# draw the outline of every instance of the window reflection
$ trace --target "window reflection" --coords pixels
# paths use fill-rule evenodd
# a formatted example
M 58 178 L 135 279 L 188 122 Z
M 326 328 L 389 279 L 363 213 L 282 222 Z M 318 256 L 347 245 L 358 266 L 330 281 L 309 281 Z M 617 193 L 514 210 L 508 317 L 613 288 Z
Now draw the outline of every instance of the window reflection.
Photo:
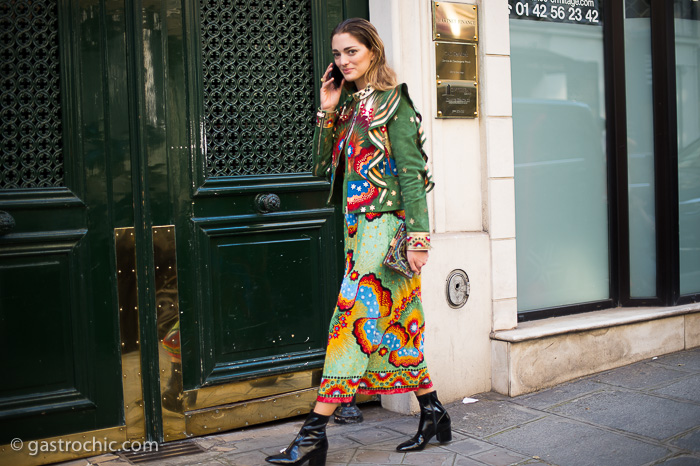
M 625 0 L 625 74 L 626 92 L 628 184 L 630 295 L 637 298 L 656 296 L 656 241 L 653 107 L 651 41 L 650 0 Z
M 677 116 L 679 207 L 680 271 L 680 294 L 700 293 L 700 3 L 689 0 L 675 0 L 675 31 Z
M 595 26 L 510 20 L 515 156 L 517 267 L 518 271 L 518 306 L 521 311 L 601 300 L 609 298 L 608 211 L 605 142 L 604 83 L 602 27 Z

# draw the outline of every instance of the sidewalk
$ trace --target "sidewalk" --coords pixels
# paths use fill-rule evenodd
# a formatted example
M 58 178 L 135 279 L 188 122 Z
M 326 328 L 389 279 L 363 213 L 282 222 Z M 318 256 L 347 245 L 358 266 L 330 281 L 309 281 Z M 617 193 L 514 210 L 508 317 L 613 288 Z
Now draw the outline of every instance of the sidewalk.
M 683 466 L 700 465 L 700 348 L 644 361 L 577 380 L 533 394 L 510 398 L 492 392 L 472 396 L 479 402 L 467 405 L 459 401 L 447 406 L 453 421 L 453 442 L 441 446 L 433 440 L 423 452 L 397 453 L 394 446 L 416 433 L 418 416 L 405 416 L 383 410 L 378 404 L 361 405 L 366 420 L 361 424 L 340 426 L 330 423 L 328 431 L 330 444 L 327 466 L 366 465 L 466 466 L 545 465 L 572 466 L 626 466 L 649 465 Z M 292 420 L 218 435 L 187 440 L 204 449 L 201 453 L 142 463 L 149 466 L 201 465 L 256 466 L 266 464 L 264 458 L 287 446 L 297 432 L 304 417 Z M 116 455 L 103 455 L 97 458 L 62 463 L 62 466 L 83 466 L 87 465 L 116 466 L 133 464 Z

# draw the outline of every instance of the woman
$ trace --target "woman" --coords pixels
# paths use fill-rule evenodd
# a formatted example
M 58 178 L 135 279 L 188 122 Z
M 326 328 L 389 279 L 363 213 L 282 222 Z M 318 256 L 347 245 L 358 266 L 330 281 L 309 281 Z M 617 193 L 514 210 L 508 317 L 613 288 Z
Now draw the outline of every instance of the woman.
M 422 450 L 434 435 L 440 443 L 451 440 L 450 417 L 438 400 L 423 357 L 424 314 L 422 309 L 420 272 L 428 259 L 430 243 L 426 192 L 433 187 L 424 157 L 420 116 L 415 110 L 404 85 L 397 85 L 396 76 L 386 63 L 383 43 L 373 25 L 364 19 L 354 18 L 340 23 L 331 34 L 334 61 L 344 77 L 337 87 L 331 77 L 333 64 L 327 68 L 322 79 L 319 109 L 313 143 L 313 171 L 316 176 L 331 175 L 330 201 L 342 202 L 346 223 L 345 236 L 346 270 L 330 328 L 326 359 L 316 405 L 292 443 L 280 454 L 265 459 L 272 464 L 300 465 L 308 461 L 310 465 L 324 465 L 328 447 L 325 429 L 329 418 L 340 403 L 350 401 L 355 393 L 376 394 L 415 392 L 422 410 L 417 435 L 397 447 L 398 451 Z M 392 239 L 404 224 L 407 236 L 407 261 L 414 274 L 411 279 L 382 264 Z M 349 93 L 341 104 L 340 99 L 343 88 Z

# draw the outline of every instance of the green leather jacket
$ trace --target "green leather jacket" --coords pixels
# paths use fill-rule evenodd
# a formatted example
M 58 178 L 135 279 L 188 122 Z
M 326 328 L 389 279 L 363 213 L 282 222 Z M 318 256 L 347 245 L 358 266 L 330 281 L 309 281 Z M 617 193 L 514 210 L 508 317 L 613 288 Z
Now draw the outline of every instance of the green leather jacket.
M 370 86 L 347 97 L 335 111 L 329 112 L 319 110 L 313 142 L 313 173 L 317 176 L 329 176 L 332 183 L 328 203 L 345 201 L 345 214 L 353 214 L 404 210 L 405 214 L 409 250 L 425 250 L 430 248 L 429 221 L 426 194 L 434 186 L 423 149 L 424 139 L 421 124 L 421 116 L 416 110 L 408 94 L 405 83 L 395 88 L 387 91 L 376 91 Z

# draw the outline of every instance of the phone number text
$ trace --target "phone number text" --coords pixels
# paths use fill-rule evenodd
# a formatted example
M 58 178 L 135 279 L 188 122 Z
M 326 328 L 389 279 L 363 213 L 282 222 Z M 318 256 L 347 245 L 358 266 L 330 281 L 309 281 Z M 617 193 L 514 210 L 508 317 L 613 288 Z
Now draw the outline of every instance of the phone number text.
M 512 19 L 527 19 L 531 20 L 596 25 L 600 25 L 600 14 L 597 0 L 509 0 L 508 4 L 509 10 L 509 17 Z

